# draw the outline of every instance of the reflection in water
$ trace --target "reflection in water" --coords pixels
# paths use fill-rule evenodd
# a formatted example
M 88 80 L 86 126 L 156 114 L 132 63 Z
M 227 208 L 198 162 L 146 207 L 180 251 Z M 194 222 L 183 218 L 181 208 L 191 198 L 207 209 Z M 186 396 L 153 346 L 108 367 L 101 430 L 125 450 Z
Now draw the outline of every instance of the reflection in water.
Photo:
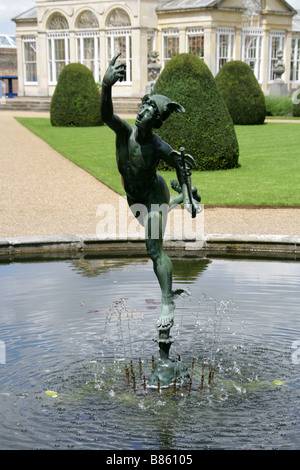
M 144 257 L 140 258 L 123 258 L 111 259 L 105 258 L 101 259 L 97 258 L 87 258 L 82 257 L 82 258 L 72 260 L 71 263 L 74 266 L 75 272 L 84 276 L 91 277 L 96 277 L 100 275 L 104 272 L 115 270 L 130 270 L 131 268 L 135 269 L 136 262 L 140 265 L 145 265 L 149 264 L 149 259 Z M 174 279 L 177 281 L 181 281 L 187 283 L 193 282 L 206 268 L 211 261 L 207 259 L 197 258 L 192 259 L 188 258 L 176 258 L 172 259 Z
M 172 259 L 173 267 L 173 274 L 174 280 L 182 283 L 191 284 L 195 282 L 200 276 L 202 272 L 206 270 L 211 261 L 205 258 L 204 259 L 200 258 L 195 258 L 191 259 L 187 258 L 181 259 Z
M 151 373 L 152 356 L 157 354 L 155 323 L 159 312 L 160 290 L 153 272 L 151 262 L 146 259 L 130 259 L 103 260 L 79 258 L 59 261 L 0 264 L 0 339 L 6 350 L 6 364 L 0 364 L 0 449 L 66 449 L 203 449 L 207 448 L 240 449 L 296 449 L 300 447 L 299 368 L 293 346 L 300 337 L 299 294 L 300 264 L 296 262 L 234 259 L 173 259 L 175 283 L 189 284 L 192 296 L 178 301 L 175 313 L 174 342 L 171 350 L 175 361 L 180 359 L 190 370 L 193 383 L 178 384 L 177 389 L 144 389 L 143 375 Z M 132 375 L 128 386 L 124 365 L 132 360 L 136 382 L 134 392 Z M 209 385 L 209 373 L 214 370 L 213 382 Z M 45 394 L 46 391 L 55 391 L 57 398 Z M 142 363 L 142 372 L 140 377 L 139 357 Z M 205 375 L 202 390 L 201 385 L 203 370 Z
M 130 269 L 130 266 L 134 266 L 137 261 L 140 264 L 147 264 L 148 260 L 144 258 L 135 259 L 133 265 L 133 260 L 129 258 L 121 258 L 113 259 L 105 258 L 101 259 L 87 258 L 81 258 L 70 261 L 72 266 L 73 264 L 75 272 L 83 276 L 90 277 L 96 277 L 102 274 L 102 273 L 117 270 L 121 270 L 126 271 L 126 269 Z

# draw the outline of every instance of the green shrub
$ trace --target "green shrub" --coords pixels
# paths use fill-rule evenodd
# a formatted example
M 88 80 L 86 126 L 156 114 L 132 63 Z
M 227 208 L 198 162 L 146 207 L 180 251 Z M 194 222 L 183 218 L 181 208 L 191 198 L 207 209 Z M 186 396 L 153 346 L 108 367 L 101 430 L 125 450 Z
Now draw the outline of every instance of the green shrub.
M 51 123 L 53 126 L 70 127 L 81 127 L 98 126 L 103 124 L 100 112 L 100 95 L 92 73 L 86 66 L 77 63 L 73 63 L 64 67 L 59 76 L 57 85 L 51 101 L 50 112 Z
M 293 105 L 290 95 L 284 96 L 267 95 L 265 96 L 266 108 L 266 115 L 269 116 L 285 116 L 292 115 L 293 109 Z
M 239 148 L 232 120 L 209 69 L 202 59 L 192 54 L 184 53 L 174 56 L 165 66 L 155 85 L 155 93 L 164 95 L 182 105 L 185 109 L 185 113 L 181 114 L 171 115 L 157 132 L 163 140 L 170 144 L 176 150 L 183 146 L 187 153 L 191 154 L 196 161 L 199 170 L 213 170 L 234 168 L 238 166 Z M 162 164 L 160 168 L 167 169 Z
M 299 92 L 294 94 L 294 101 L 292 110 L 293 112 L 293 116 L 298 117 L 300 117 L 300 93 L 300 89 L 297 91 Z M 299 100 L 299 103 L 296 102 L 298 102 Z
M 231 116 L 234 124 L 241 125 L 250 125 L 263 124 L 266 116 L 266 109 L 265 98 L 260 86 L 250 66 L 244 62 L 236 60 L 228 62 L 221 68 L 215 78 L 217 84 Z

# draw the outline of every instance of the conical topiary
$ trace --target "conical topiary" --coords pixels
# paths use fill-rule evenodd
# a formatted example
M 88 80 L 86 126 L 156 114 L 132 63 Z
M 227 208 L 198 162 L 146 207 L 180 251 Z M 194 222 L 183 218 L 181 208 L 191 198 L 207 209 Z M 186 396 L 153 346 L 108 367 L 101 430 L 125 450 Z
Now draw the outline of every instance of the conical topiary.
M 155 85 L 155 93 L 164 95 L 182 105 L 185 109 L 185 113 L 172 115 L 156 133 L 176 150 L 183 146 L 186 152 L 194 156 L 199 170 L 213 170 L 234 168 L 238 166 L 238 158 L 239 152 L 237 139 L 231 117 L 217 87 L 214 79 L 207 65 L 195 55 L 187 53 L 175 55 L 165 66 Z M 160 168 L 167 168 L 163 164 Z
M 64 67 L 58 78 L 58 82 L 51 100 L 50 113 L 50 118 L 52 126 L 73 127 L 79 127 L 98 126 L 103 124 L 100 113 L 100 95 L 92 73 L 86 66 L 78 63 L 72 63 Z
M 217 85 L 226 104 L 234 124 L 241 125 L 250 125 L 263 124 L 266 116 L 266 107 L 265 98 L 261 88 L 250 66 L 244 62 L 236 60 L 228 62 L 221 68 L 215 78 Z

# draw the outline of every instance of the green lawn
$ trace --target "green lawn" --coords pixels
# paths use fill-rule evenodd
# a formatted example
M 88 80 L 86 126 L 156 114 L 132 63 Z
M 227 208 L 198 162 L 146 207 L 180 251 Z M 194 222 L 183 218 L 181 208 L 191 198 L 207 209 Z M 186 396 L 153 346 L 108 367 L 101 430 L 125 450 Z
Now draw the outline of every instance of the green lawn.
M 269 123 L 259 126 L 235 126 L 240 149 L 240 167 L 236 169 L 219 171 L 193 172 L 192 183 L 197 186 L 202 198 L 202 203 L 206 205 L 271 205 L 300 206 L 300 124 L 278 123 Z M 66 128 L 52 127 L 48 118 L 27 118 L 15 118 L 34 133 L 67 158 L 86 170 L 120 194 L 124 194 L 115 160 L 115 135 L 107 126 L 86 128 Z M 176 177 L 175 172 L 161 172 L 169 184 L 170 179 Z M 132 124 L 134 120 L 128 120 Z

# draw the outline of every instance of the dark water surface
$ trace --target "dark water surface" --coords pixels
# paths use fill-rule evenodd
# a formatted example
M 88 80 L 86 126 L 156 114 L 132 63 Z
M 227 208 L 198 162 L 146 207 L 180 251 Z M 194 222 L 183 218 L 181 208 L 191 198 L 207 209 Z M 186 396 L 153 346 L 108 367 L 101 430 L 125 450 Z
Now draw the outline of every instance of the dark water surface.
M 300 449 L 300 263 L 295 261 L 236 259 L 174 259 L 174 285 L 189 287 L 192 296 L 178 300 L 172 334 L 176 338 L 170 352 L 176 359 L 180 356 L 182 361 L 192 372 L 192 383 L 165 390 L 144 390 L 143 377 L 151 372 L 151 357 L 157 355 L 155 324 L 160 312 L 160 291 L 149 260 L 145 259 L 118 258 L 114 259 L 83 259 L 0 263 L 0 449 L 185 449 Z M 127 383 L 124 365 L 133 361 L 136 378 L 136 392 Z M 208 373 L 211 366 L 215 370 L 213 384 L 208 386 Z M 204 387 L 200 390 L 202 368 L 205 372 Z M 139 377 L 139 357 L 143 374 Z M 195 360 L 193 372 L 191 368 L 193 356 Z

